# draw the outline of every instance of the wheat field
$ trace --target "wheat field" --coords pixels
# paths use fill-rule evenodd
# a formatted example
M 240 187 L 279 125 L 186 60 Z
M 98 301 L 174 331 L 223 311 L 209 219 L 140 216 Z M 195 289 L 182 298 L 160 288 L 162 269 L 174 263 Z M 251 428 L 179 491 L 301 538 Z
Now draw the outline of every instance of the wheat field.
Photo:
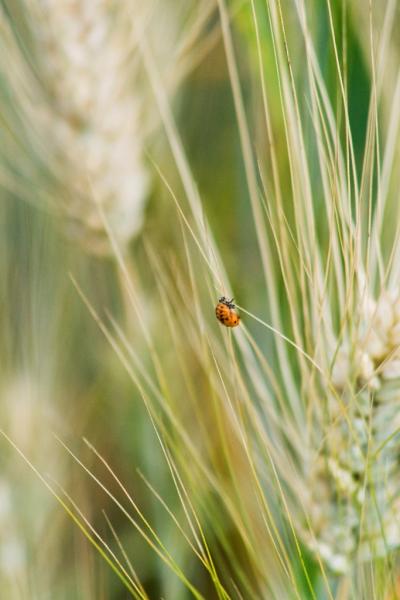
M 400 169 L 400 7 L 396 0 L 130 0 L 1 0 L 0 289 L 0 598 L 6 600 L 188 600 L 396 600 L 400 595 Z M 214 309 L 222 297 L 222 310 L 235 327 L 218 322 Z

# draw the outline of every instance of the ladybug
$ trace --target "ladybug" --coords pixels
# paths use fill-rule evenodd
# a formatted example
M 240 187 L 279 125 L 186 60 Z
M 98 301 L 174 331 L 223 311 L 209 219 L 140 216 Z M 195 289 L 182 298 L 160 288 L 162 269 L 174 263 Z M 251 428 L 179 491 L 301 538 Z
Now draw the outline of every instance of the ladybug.
M 220 323 L 230 328 L 238 326 L 240 322 L 240 318 L 235 309 L 235 305 L 233 302 L 233 297 L 230 301 L 226 297 L 222 296 L 219 300 L 217 305 L 215 311 L 216 316 Z

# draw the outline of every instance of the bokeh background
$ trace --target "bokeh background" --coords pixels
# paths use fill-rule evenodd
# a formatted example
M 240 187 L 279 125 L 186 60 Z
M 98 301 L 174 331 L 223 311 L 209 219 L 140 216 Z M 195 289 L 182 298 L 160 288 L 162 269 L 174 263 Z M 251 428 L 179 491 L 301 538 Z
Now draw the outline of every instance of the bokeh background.
M 165 182 L 170 185 L 187 216 L 187 202 L 165 129 L 165 102 L 180 136 L 212 235 L 216 241 L 238 303 L 265 319 L 269 313 L 253 222 L 217 4 L 211 0 L 138 2 L 1 0 L 0 235 L 0 344 L 1 428 L 59 495 L 67 494 L 103 539 L 118 553 L 120 540 L 149 598 L 178 600 L 194 596 L 149 546 L 117 506 L 70 455 L 59 439 L 127 506 L 126 498 L 106 467 L 82 440 L 89 440 L 118 477 L 205 599 L 218 598 L 207 573 L 192 556 L 173 522 L 143 479 L 142 473 L 181 521 L 183 514 L 170 471 L 140 391 L 78 291 L 73 279 L 103 323 L 113 318 L 132 347 L 141 369 L 153 379 L 200 448 L 204 435 L 217 479 L 226 477 L 215 430 L 207 368 L 199 361 L 197 345 L 203 341 L 191 331 L 199 316 L 192 298 L 196 292 L 202 300 L 202 319 L 220 336 L 212 302 L 227 290 L 211 289 L 202 259 Z M 7 599 L 119 599 L 131 597 L 125 586 L 8 439 L 0 438 L 0 597 Z M 363 0 L 336 0 L 330 3 L 340 49 L 346 40 L 348 105 L 357 161 L 362 164 L 371 82 L 368 11 Z M 251 2 L 227 2 L 253 148 L 268 187 L 272 182 L 266 159 L 269 151 L 263 123 L 262 104 Z M 230 518 L 217 510 L 211 491 L 195 483 L 204 500 L 205 530 L 228 587 L 237 565 L 252 579 L 252 563 Z M 273 45 L 262 1 L 258 1 L 267 86 L 282 184 L 288 168 L 278 82 L 274 69 Z M 327 3 L 314 0 L 306 4 L 321 69 L 333 105 L 340 104 L 334 55 L 330 41 Z M 302 82 L 305 78 L 302 39 L 292 0 L 281 2 L 305 128 L 313 133 Z M 270 356 L 271 337 L 253 321 L 247 326 L 266 356 Z M 109 227 L 129 273 L 130 288 L 107 231 Z M 243 590 L 232 597 L 269 598 L 268 592 Z M 382 85 L 387 92 L 387 112 L 391 101 L 390 63 Z M 377 31 L 381 27 L 384 9 L 372 2 Z M 395 69 L 398 51 L 395 30 L 389 51 Z M 238 456 L 236 476 L 240 486 L 242 459 Z M 223 531 L 226 548 L 215 531 Z M 237 556 L 232 562 L 227 548 Z

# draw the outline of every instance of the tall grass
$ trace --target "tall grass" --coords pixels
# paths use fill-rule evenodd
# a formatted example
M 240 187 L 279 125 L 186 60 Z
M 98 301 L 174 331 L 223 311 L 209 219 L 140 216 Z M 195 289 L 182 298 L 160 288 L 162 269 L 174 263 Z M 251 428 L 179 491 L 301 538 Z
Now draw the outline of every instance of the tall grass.
M 99 413 L 92 409 L 84 430 L 84 444 L 78 447 L 70 419 L 54 442 L 62 456 L 72 459 L 67 471 L 83 483 L 83 501 L 69 483 L 43 479 L 43 458 L 37 471 L 31 449 L 18 440 L 10 427 L 3 435 L 46 485 L 133 598 L 286 598 L 375 599 L 396 597 L 397 549 L 400 543 L 398 489 L 400 342 L 399 240 L 396 161 L 400 110 L 398 100 L 396 2 L 376 7 L 373 3 L 278 1 L 235 3 L 218 0 L 216 13 L 205 4 L 193 27 L 197 35 L 206 24 L 213 33 L 200 35 L 199 49 L 217 44 L 204 70 L 225 79 L 231 97 L 223 108 L 233 124 L 238 158 L 233 168 L 223 169 L 211 160 L 215 138 L 211 134 L 198 162 L 189 140 L 190 122 L 179 116 L 155 41 L 146 34 L 145 21 L 133 19 L 124 42 L 133 49 L 144 80 L 145 97 L 164 130 L 165 139 L 142 151 L 162 208 L 154 208 L 141 239 L 130 249 L 124 244 L 99 192 L 95 173 L 88 176 L 90 203 L 115 264 L 103 283 L 117 289 L 106 308 L 94 285 L 85 279 L 93 263 L 84 268 L 75 253 L 69 282 L 93 326 L 94 347 L 104 335 L 104 354 L 96 353 L 97 365 L 110 361 L 112 402 L 106 406 L 106 426 L 99 434 L 93 424 Z M 227 331 L 215 321 L 213 307 L 220 295 L 235 296 L 241 316 L 241 327 Z M 135 450 L 129 460 L 140 468 L 134 476 L 123 464 L 131 444 Z M 202 73 L 199 66 L 186 90 L 190 100 Z M 89 568 L 94 578 L 106 568 L 97 563 Z M 100 501 L 108 506 L 100 522 Z M 102 397 L 100 384 L 89 396 Z M 209 200 L 220 201 L 224 210 L 217 210 Z M 227 143 L 221 147 L 235 160 Z M 207 110 L 198 131 L 206 127 Z M 185 99 L 182 95 L 181 115 L 185 115 Z M 229 179 L 240 182 L 239 192 Z M 88 597 L 97 593 L 88 585 Z M 182 45 L 190 48 L 192 36 Z

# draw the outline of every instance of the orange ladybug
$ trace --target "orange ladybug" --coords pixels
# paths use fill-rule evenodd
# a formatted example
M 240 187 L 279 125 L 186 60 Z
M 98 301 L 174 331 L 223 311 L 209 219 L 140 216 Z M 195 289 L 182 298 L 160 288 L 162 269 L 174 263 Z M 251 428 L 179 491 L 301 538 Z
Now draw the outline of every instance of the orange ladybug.
M 215 310 L 216 318 L 225 326 L 230 328 L 238 326 L 240 322 L 240 318 L 235 309 L 235 305 L 233 302 L 233 297 L 230 301 L 226 297 L 222 296 L 219 300 Z

